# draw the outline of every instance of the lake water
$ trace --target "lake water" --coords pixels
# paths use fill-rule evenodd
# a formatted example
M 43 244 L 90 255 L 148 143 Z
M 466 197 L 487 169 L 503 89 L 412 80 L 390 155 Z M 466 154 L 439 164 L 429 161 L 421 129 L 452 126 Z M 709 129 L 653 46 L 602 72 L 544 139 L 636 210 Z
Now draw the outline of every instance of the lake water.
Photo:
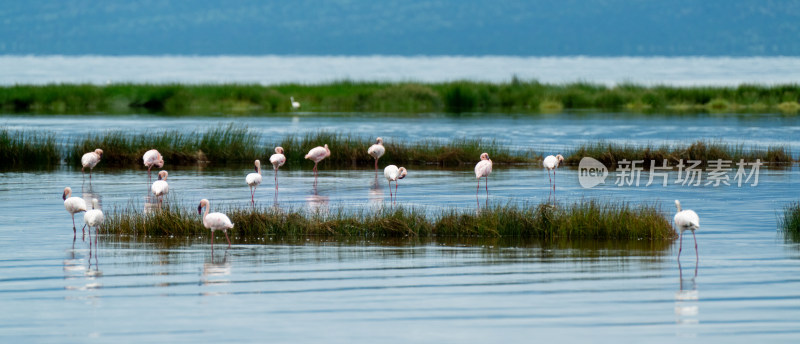
M 0 85 L 62 83 L 88 83 L 99 84 L 127 82 L 146 83 L 246 83 L 273 84 L 294 82 L 301 83 L 316 83 L 343 80 L 440 82 L 455 80 L 469 80 L 498 82 L 509 81 L 514 75 L 524 80 L 534 79 L 547 83 L 561 83 L 586 81 L 611 85 L 622 82 L 650 85 L 662 84 L 679 86 L 698 85 L 734 86 L 743 83 L 776 84 L 796 83 L 800 78 L 800 58 L 796 57 L 524 57 L 498 56 L 471 57 L 461 56 L 209 56 L 25 56 L 3 55 L 0 60 Z
M 580 188 L 576 169 L 558 169 L 556 199 L 567 202 L 595 199 L 659 204 L 669 220 L 674 212 L 674 198 L 699 214 L 702 228 L 697 233 L 699 264 L 695 264 L 692 236 L 685 237 L 680 270 L 677 260 L 678 243 L 570 241 L 553 243 L 507 239 L 442 239 L 438 241 L 304 238 L 268 238 L 254 244 L 232 235 L 233 246 L 227 250 L 218 242 L 213 254 L 208 238 L 136 239 L 101 237 L 96 245 L 88 238 L 72 241 L 71 222 L 60 197 L 64 186 L 72 186 L 75 196 L 99 199 L 106 213 L 121 207 L 145 207 L 148 184 L 143 169 L 108 169 L 100 163 L 90 185 L 75 166 L 63 166 L 50 171 L 0 171 L 0 204 L 3 208 L 0 239 L 0 342 L 224 342 L 262 340 L 273 342 L 517 342 L 527 340 L 579 343 L 590 341 L 661 342 L 794 343 L 800 339 L 800 244 L 786 240 L 776 229 L 781 209 L 799 196 L 800 166 L 761 169 L 758 186 L 692 186 L 675 184 L 676 173 L 669 174 L 669 186 L 615 186 L 613 177 L 593 189 Z M 67 142 L 93 131 L 117 128 L 194 130 L 235 121 L 261 133 L 265 140 L 293 133 L 327 129 L 406 140 L 475 136 L 500 138 L 515 146 L 551 150 L 597 139 L 642 143 L 685 142 L 705 138 L 759 145 L 781 142 L 800 152 L 798 119 L 771 115 L 762 116 L 571 114 L 532 116 L 409 116 L 382 119 L 376 116 L 339 114 L 314 116 L 302 115 L 264 118 L 179 118 L 95 116 L 1 116 L 0 123 L 10 128 L 54 130 Z M 321 163 L 318 187 L 314 188 L 310 170 L 290 168 L 291 162 L 280 173 L 279 207 L 325 211 L 390 207 L 387 183 L 367 167 L 337 171 Z M 192 167 L 170 168 L 171 197 L 167 201 L 194 209 L 200 198 L 210 198 L 212 211 L 249 204 L 249 191 L 243 177 L 252 170 L 249 164 L 210 168 Z M 475 179 L 470 166 L 449 169 L 410 167 L 409 176 L 400 182 L 397 204 L 435 211 L 444 208 L 476 211 Z M 539 203 L 549 198 L 547 174 L 537 166 L 496 166 L 489 180 L 488 204 Z M 274 205 L 271 170 L 256 193 L 258 207 Z M 487 202 L 483 187 L 477 201 Z

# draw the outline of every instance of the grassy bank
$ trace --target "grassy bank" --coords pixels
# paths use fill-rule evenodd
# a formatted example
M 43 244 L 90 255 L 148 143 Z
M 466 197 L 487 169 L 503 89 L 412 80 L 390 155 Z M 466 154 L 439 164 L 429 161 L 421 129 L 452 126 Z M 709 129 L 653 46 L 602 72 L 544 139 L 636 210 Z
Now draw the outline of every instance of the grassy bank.
M 779 227 L 784 233 L 787 237 L 793 239 L 791 240 L 800 241 L 800 202 L 794 202 L 784 208 L 783 214 L 782 218 L 779 218 Z
M 685 165 L 688 160 L 701 160 L 706 167 L 708 163 L 719 159 L 732 161 L 731 167 L 736 168 L 736 164 L 743 158 L 746 163 L 754 162 L 759 158 L 761 162 L 770 164 L 781 163 L 789 163 L 793 161 L 791 151 L 786 146 L 772 146 L 762 149 L 752 147 L 747 150 L 743 144 L 732 144 L 721 142 L 698 141 L 687 145 L 636 145 L 613 143 L 595 143 L 583 145 L 565 156 L 565 163 L 569 165 L 578 165 L 582 157 L 591 157 L 601 162 L 607 167 L 616 166 L 618 162 L 627 159 L 628 161 L 641 160 L 645 161 L 641 166 L 648 170 L 654 160 L 657 167 L 661 166 L 666 159 L 669 166 L 676 166 L 682 159 Z
M 51 133 L 24 131 L 13 131 L 4 128 L 0 130 L 0 157 L 3 167 L 11 168 L 38 167 L 59 164 L 62 159 L 60 148 L 56 141 L 55 134 Z
M 78 113 L 117 113 L 144 112 L 170 114 L 225 113 L 232 114 L 253 114 L 291 111 L 290 95 L 301 102 L 303 111 L 383 112 L 557 112 L 566 109 L 587 109 L 647 111 L 708 112 L 773 112 L 796 113 L 800 110 L 800 85 L 753 85 L 743 84 L 737 87 L 702 87 L 644 86 L 632 84 L 623 84 L 611 87 L 592 83 L 546 84 L 514 78 L 510 82 L 498 83 L 460 81 L 441 83 L 405 83 L 341 81 L 311 85 L 289 84 L 266 86 L 254 84 L 215 84 L 193 85 L 171 84 L 114 84 L 101 86 L 84 84 L 18 85 L 0 87 L 0 109 L 9 112 Z
M 167 131 L 133 134 L 122 131 L 115 131 L 93 134 L 63 147 L 56 143 L 56 134 L 49 132 L 28 132 L 0 130 L 0 155 L 13 166 L 36 168 L 61 164 L 62 159 L 72 166 L 79 166 L 81 155 L 97 148 L 104 149 L 104 154 L 99 167 L 139 168 L 142 164 L 142 155 L 149 149 L 158 149 L 164 157 L 167 166 L 188 166 L 200 163 L 216 165 L 249 163 L 256 159 L 266 162 L 276 146 L 281 145 L 287 158 L 286 168 L 308 168 L 314 164 L 303 157 L 313 147 L 329 144 L 332 155 L 321 162 L 323 168 L 373 167 L 374 159 L 365 152 L 376 138 L 328 132 L 321 132 L 272 138 L 263 138 L 245 127 L 229 125 L 198 132 Z M 710 161 L 719 159 L 752 162 L 758 159 L 768 164 L 793 162 L 788 147 L 775 146 L 764 149 L 746 148 L 742 145 L 719 142 L 698 141 L 687 145 L 635 145 L 612 143 L 587 144 L 564 152 L 565 164 L 576 166 L 583 157 L 593 157 L 610 167 L 622 160 L 644 160 L 643 167 L 648 170 L 652 159 L 659 167 L 664 158 L 673 167 L 680 159 Z M 381 164 L 454 166 L 475 164 L 482 152 L 488 152 L 494 164 L 538 164 L 542 159 L 542 154 L 529 149 L 511 149 L 507 144 L 493 140 L 476 139 L 426 140 L 415 142 L 396 141 L 389 137 L 385 137 L 386 154 L 381 158 Z
M 241 208 L 223 209 L 235 225 L 232 233 L 239 238 L 257 239 L 269 236 L 393 237 L 510 237 L 578 239 L 628 239 L 671 240 L 677 237 L 670 224 L 656 207 L 646 205 L 634 206 L 625 203 L 617 204 L 593 201 L 564 205 L 541 204 L 529 207 L 497 206 L 482 210 L 478 213 L 453 210 L 446 210 L 434 215 L 426 216 L 419 210 L 400 207 L 370 211 L 319 213 L 277 210 L 273 208 L 261 209 Z M 103 232 L 116 235 L 135 235 L 177 237 L 208 237 L 209 231 L 202 226 L 201 217 L 194 209 L 172 208 L 148 214 L 129 209 L 113 211 L 108 214 Z

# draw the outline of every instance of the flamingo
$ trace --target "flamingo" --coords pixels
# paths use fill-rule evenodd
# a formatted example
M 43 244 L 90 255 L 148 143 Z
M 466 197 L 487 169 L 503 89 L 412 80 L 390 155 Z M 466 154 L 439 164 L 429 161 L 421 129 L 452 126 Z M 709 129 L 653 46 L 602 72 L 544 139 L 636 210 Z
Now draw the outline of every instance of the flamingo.
M 158 168 L 162 168 L 164 164 L 164 161 L 162 156 L 156 149 L 152 149 L 148 151 L 143 155 L 144 166 L 148 167 L 148 184 L 151 179 L 150 172 L 152 167 L 155 166 Z
M 251 173 L 247 174 L 246 179 L 246 183 L 249 185 L 251 193 L 251 203 L 254 207 L 254 195 L 255 191 L 258 186 L 262 181 L 261 169 L 261 165 L 260 160 L 255 160 L 254 165 L 255 163 L 255 173 Z
M 381 137 L 376 138 L 376 143 L 369 147 L 368 152 L 369 155 L 372 156 L 375 160 L 375 167 L 376 175 L 377 177 L 378 167 L 378 159 L 385 153 L 385 149 L 383 145 L 383 141 Z
M 477 163 L 474 170 L 477 180 L 478 178 L 478 183 L 476 191 L 476 199 L 479 191 L 480 182 L 480 178 L 486 177 L 486 184 L 487 200 L 488 198 L 488 177 L 492 170 L 492 162 L 489 158 L 488 153 L 483 152 L 480 157 L 481 161 Z
M 278 169 L 285 164 L 286 158 L 283 153 L 284 149 L 279 146 L 275 148 L 275 154 L 272 155 L 269 160 L 273 167 L 275 171 L 275 178 L 274 182 L 275 184 L 276 196 L 278 191 Z
M 313 160 L 315 164 L 313 169 L 315 177 L 314 183 L 316 186 L 317 180 L 317 164 L 322 160 L 327 157 L 331 154 L 330 150 L 326 143 L 323 147 L 318 146 L 312 149 L 305 155 L 305 159 Z
M 700 228 L 698 215 L 692 210 L 681 210 L 681 206 L 679 200 L 675 200 L 675 204 L 677 208 L 677 212 L 674 218 L 674 223 L 680 230 L 680 244 L 679 248 L 678 261 L 682 250 L 682 239 L 684 230 L 689 230 L 692 232 L 695 244 L 696 258 L 699 262 L 699 255 L 697 251 L 697 243 L 695 233 L 696 229 Z
M 82 167 L 81 171 L 85 173 L 84 170 L 88 166 L 90 169 L 90 180 L 92 176 L 92 171 L 95 166 L 99 163 L 101 159 L 103 154 L 103 150 L 98 148 L 91 152 L 86 153 L 81 157 L 81 161 Z
M 291 103 L 292 108 L 296 110 L 300 108 L 300 106 L 301 106 L 299 102 L 295 101 L 293 97 L 290 97 Z
M 408 171 L 403 167 L 399 167 L 399 168 L 395 165 L 388 165 L 384 170 L 384 174 L 389 184 L 390 198 L 393 197 L 396 197 L 397 189 L 398 186 L 397 181 L 406 177 Z M 394 180 L 396 189 L 394 195 L 392 197 L 391 185 L 392 180 L 393 182 Z
M 211 237 L 212 249 L 213 251 L 214 233 L 215 230 L 222 230 L 225 234 L 228 245 L 230 248 L 230 241 L 226 231 L 234 227 L 234 226 L 230 219 L 225 214 L 217 212 L 211 213 L 209 214 L 210 205 L 208 199 L 202 199 L 198 207 L 198 214 L 202 214 L 202 208 L 205 208 L 205 213 L 203 213 L 203 225 L 207 228 L 211 230 Z
M 76 229 L 74 217 L 74 214 L 80 212 L 84 212 L 87 210 L 85 201 L 78 197 L 72 197 L 72 191 L 70 187 L 65 187 L 62 196 L 63 201 L 64 199 L 64 206 L 67 212 L 71 214 L 73 223 L 74 239 L 76 234 Z
M 548 172 L 548 176 L 552 187 L 552 191 L 555 192 L 555 170 L 562 162 L 563 164 L 564 159 L 562 155 L 559 154 L 555 156 L 551 155 L 546 157 L 543 161 L 543 166 Z M 552 179 L 550 176 L 550 172 L 552 169 L 553 173 Z
M 169 192 L 169 186 L 167 182 L 168 172 L 165 170 L 163 170 L 158 173 L 159 179 L 153 183 L 151 187 L 151 192 L 155 195 L 158 200 L 159 204 L 161 203 L 163 196 Z
M 92 209 L 85 212 L 84 217 L 85 224 L 84 228 L 88 226 L 90 231 L 90 242 L 91 240 L 91 228 L 95 226 L 95 233 L 97 233 L 98 228 L 102 224 L 104 220 L 104 216 L 103 212 L 99 208 L 98 201 L 95 197 L 92 201 Z

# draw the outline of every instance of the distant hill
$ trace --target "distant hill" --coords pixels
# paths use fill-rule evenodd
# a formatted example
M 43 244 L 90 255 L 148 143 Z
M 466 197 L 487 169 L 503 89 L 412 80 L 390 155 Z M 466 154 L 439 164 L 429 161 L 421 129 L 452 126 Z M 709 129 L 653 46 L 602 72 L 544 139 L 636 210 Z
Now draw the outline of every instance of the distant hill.
M 48 54 L 157 55 L 167 54 L 194 55 L 252 55 L 275 54 L 326 55 L 508 55 L 541 56 L 557 55 L 634 56 L 722 55 L 745 56 L 800 55 L 800 1 L 754 0 L 630 0 L 484 1 L 452 0 L 409 1 L 397 0 L 304 0 L 282 1 L 240 0 L 221 1 L 133 0 L 46 0 L 42 1 L 5 1 L 0 8 L 0 54 Z

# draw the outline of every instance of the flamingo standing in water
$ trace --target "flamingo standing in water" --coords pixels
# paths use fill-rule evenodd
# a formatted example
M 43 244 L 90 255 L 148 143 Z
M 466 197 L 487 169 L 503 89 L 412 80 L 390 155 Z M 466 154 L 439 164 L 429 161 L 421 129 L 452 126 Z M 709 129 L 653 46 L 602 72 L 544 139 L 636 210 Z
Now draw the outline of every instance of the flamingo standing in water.
M 150 172 L 152 167 L 155 166 L 158 168 L 163 168 L 164 162 L 162 155 L 155 149 L 148 150 L 150 151 L 145 152 L 143 156 L 144 166 L 148 168 L 148 183 L 150 182 L 151 178 Z
M 202 214 L 202 210 L 205 206 L 205 213 L 203 213 L 203 225 L 207 228 L 211 230 L 211 239 L 212 249 L 213 251 L 214 235 L 214 230 L 222 230 L 225 234 L 228 245 L 230 248 L 230 241 L 226 231 L 234 227 L 234 226 L 230 219 L 225 214 L 217 212 L 211 213 L 209 214 L 210 205 L 208 199 L 202 199 L 198 207 L 198 214 Z
M 84 168 L 89 167 L 90 169 L 90 180 L 92 176 L 92 171 L 95 166 L 99 163 L 101 159 L 103 154 L 103 150 L 98 148 L 91 152 L 86 153 L 81 157 L 81 161 L 82 167 L 81 171 L 85 173 Z
M 80 212 L 84 212 L 87 210 L 85 201 L 78 197 L 72 197 L 72 191 L 70 187 L 65 187 L 62 196 L 63 201 L 64 199 L 64 206 L 67 212 L 71 214 L 73 223 L 74 239 L 76 234 L 76 229 L 74 217 L 74 214 Z
M 169 186 L 167 182 L 168 172 L 163 170 L 158 173 L 159 179 L 153 183 L 151 187 L 151 191 L 157 199 L 160 206 L 164 196 L 169 192 Z
M 485 177 L 486 179 L 486 185 L 487 201 L 488 199 L 488 177 L 492 170 L 492 162 L 489 158 L 488 153 L 483 152 L 480 157 L 481 161 L 477 163 L 474 170 L 477 180 L 478 178 L 478 183 L 476 191 L 476 199 L 478 195 L 480 183 L 480 178 Z
M 695 233 L 696 229 L 700 228 L 698 215 L 692 210 L 681 210 L 681 206 L 679 200 L 675 200 L 675 204 L 677 208 L 677 212 L 674 218 L 674 224 L 679 228 L 680 232 L 680 244 L 679 248 L 678 261 L 682 250 L 682 240 L 684 230 L 689 230 L 692 232 L 695 244 L 696 260 L 699 261 L 699 255 L 697 251 L 697 243 Z
M 312 149 L 305 155 L 305 159 L 313 160 L 315 164 L 313 169 L 315 178 L 314 184 L 316 185 L 317 181 L 317 164 L 322 160 L 327 157 L 331 155 L 330 149 L 326 143 L 323 147 L 318 146 Z
M 275 177 L 274 179 L 276 196 L 277 198 L 278 186 L 278 169 L 285 164 L 286 158 L 283 153 L 284 149 L 279 146 L 275 148 L 275 153 L 269 158 L 270 162 L 273 166 L 275 173 Z
M 543 161 L 543 167 L 548 171 L 548 175 L 552 188 L 552 192 L 555 192 L 555 171 L 558 166 L 563 163 L 564 159 L 562 155 L 559 154 L 555 156 L 551 155 L 546 157 Z M 550 175 L 550 171 L 553 170 L 553 175 L 551 179 Z
M 296 110 L 300 108 L 301 106 L 299 102 L 295 101 L 293 97 L 290 97 L 291 105 L 294 110 Z
M 381 137 L 376 138 L 376 143 L 369 147 L 368 152 L 368 154 L 374 158 L 375 160 L 375 168 L 376 176 L 377 178 L 378 168 L 378 159 L 385 153 L 385 149 L 383 145 L 383 141 Z
M 85 212 L 84 217 L 85 224 L 84 228 L 88 226 L 90 233 L 90 242 L 91 240 L 91 228 L 95 226 L 95 230 L 96 236 L 99 226 L 104 222 L 104 216 L 103 212 L 99 208 L 98 201 L 95 197 L 92 201 L 92 209 Z
M 246 183 L 249 185 L 251 193 L 251 203 L 254 207 L 254 195 L 255 191 L 262 181 L 261 168 L 260 160 L 254 160 L 255 169 L 256 173 L 250 173 L 246 175 Z
M 393 197 L 396 198 L 398 184 L 397 183 L 398 180 L 405 178 L 407 174 L 407 170 L 403 167 L 399 167 L 399 168 L 395 165 L 388 165 L 384 170 L 384 174 L 386 178 L 389 183 L 390 199 Z M 395 192 L 393 196 L 391 188 L 391 183 L 393 180 L 395 183 Z

